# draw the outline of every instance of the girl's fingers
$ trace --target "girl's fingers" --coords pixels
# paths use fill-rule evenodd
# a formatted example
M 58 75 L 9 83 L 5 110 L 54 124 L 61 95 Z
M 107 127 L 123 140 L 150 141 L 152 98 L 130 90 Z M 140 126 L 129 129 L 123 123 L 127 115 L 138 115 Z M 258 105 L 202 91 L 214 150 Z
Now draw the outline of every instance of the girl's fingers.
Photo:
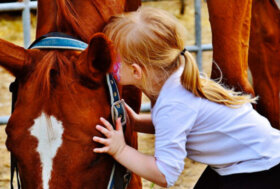
M 97 124 L 96 129 L 106 136 L 107 138 L 111 136 L 110 133 L 110 131 L 102 126 L 98 125 Z
M 122 131 L 122 129 L 121 118 L 119 117 L 116 122 L 116 130 L 118 131 Z
M 109 122 L 105 119 L 101 117 L 100 119 L 101 121 L 109 131 L 110 131 L 114 130 L 111 124 L 109 123 L 111 122 Z
M 105 153 L 109 151 L 109 148 L 107 147 L 104 147 L 100 148 L 95 148 L 92 150 L 96 153 Z
M 104 145 L 108 145 L 108 140 L 100 137 L 94 136 L 93 139 L 94 142 L 97 142 Z
M 133 114 L 134 112 L 132 108 L 124 102 L 125 106 L 126 109 L 129 114 Z

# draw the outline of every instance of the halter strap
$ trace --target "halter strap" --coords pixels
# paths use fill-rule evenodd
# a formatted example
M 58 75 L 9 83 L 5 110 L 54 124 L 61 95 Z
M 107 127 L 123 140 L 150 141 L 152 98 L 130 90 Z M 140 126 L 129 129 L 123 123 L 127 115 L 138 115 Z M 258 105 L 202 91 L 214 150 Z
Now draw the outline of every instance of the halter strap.
M 75 50 L 83 50 L 89 46 L 85 43 L 81 41 L 74 39 L 58 37 L 48 37 L 44 38 L 34 44 L 33 44 L 28 48 L 31 49 L 58 49 Z
M 116 121 L 120 116 L 121 120 L 121 123 L 123 127 L 123 128 L 125 132 L 126 117 L 126 113 L 124 105 L 124 100 L 122 99 L 120 99 L 120 97 L 117 85 L 113 76 L 111 75 L 113 74 L 107 74 L 106 76 L 108 88 L 109 88 L 111 104 L 111 114 L 114 125 L 116 125 Z
M 83 50 L 87 48 L 88 44 L 84 42 L 72 37 L 72 36 L 63 33 L 57 32 L 52 32 L 42 36 L 34 41 L 29 47 L 28 49 L 55 49 L 74 50 Z

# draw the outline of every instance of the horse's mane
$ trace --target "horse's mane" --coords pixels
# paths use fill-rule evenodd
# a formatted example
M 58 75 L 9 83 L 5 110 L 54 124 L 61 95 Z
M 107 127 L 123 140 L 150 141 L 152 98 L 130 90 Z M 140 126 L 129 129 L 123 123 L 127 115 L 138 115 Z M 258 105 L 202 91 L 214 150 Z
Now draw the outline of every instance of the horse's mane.
M 76 10 L 74 5 L 71 0 L 56 0 L 57 8 L 57 25 L 62 26 L 66 24 L 65 19 L 69 26 L 65 26 L 67 31 L 73 30 L 73 33 L 77 35 L 76 37 L 81 39 L 86 42 L 89 42 L 90 37 L 95 33 L 101 31 L 103 27 L 112 14 L 121 13 L 124 9 L 124 2 L 120 3 L 116 1 L 107 0 L 107 3 L 102 0 L 89 0 L 90 4 L 92 5 L 90 10 L 95 9 L 97 14 L 95 16 L 94 12 L 90 12 L 86 19 L 79 15 L 83 15 Z M 84 11 L 86 11 L 88 7 L 84 7 Z M 97 19 L 103 19 L 98 21 Z M 101 26 L 100 23 L 104 23 Z M 107 5 L 110 4 L 110 6 Z
M 82 19 L 80 19 L 73 5 L 70 0 L 57 0 L 57 9 L 58 7 L 57 14 L 57 25 L 61 25 L 61 26 L 66 23 L 61 23 L 64 22 L 66 20 L 69 25 L 70 23 L 70 25 L 75 32 L 73 33 L 77 33 L 79 37 L 80 36 L 82 40 L 88 39 L 91 36 L 89 36 L 90 31 L 87 30 L 90 30 L 86 27 L 83 27 L 85 24 Z M 68 30 L 70 29 L 68 28 L 67 28 Z

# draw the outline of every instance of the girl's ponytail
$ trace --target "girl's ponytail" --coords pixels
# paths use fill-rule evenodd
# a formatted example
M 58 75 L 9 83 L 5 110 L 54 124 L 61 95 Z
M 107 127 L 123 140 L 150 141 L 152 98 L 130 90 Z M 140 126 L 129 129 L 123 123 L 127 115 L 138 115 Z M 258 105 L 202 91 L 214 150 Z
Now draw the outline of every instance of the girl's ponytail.
M 232 90 L 224 88 L 224 87 L 212 80 L 206 75 L 201 76 L 199 72 L 199 70 L 195 61 L 193 57 L 190 53 L 186 51 L 183 55 L 185 59 L 184 68 L 183 72 L 181 76 L 181 82 L 182 86 L 191 92 L 195 95 L 199 97 L 205 98 L 211 101 L 231 107 L 235 107 L 239 105 L 241 105 L 245 103 L 256 103 L 257 98 L 253 98 L 252 99 L 250 95 L 245 95 L 240 92 L 236 92 Z
M 197 96 L 203 96 L 202 94 L 203 92 L 201 88 L 201 82 L 199 78 L 200 77 L 199 72 L 199 70 L 192 55 L 187 51 L 180 55 L 183 55 L 185 60 L 183 74 L 182 72 L 181 81 L 182 85 L 188 90 L 190 91 Z

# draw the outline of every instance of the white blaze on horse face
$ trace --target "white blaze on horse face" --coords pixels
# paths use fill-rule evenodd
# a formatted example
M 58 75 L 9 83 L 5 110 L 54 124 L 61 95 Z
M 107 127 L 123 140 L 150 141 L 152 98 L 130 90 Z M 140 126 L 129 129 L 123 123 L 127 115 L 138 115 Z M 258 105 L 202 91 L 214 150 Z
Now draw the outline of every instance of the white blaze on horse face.
M 47 117 L 43 112 L 39 117 L 34 120 L 34 124 L 30 129 L 31 135 L 32 135 L 37 138 L 38 142 L 37 151 L 39 153 L 41 162 L 42 169 L 42 173 L 43 189 L 49 189 L 49 185 L 48 184 L 51 177 L 53 159 L 56 155 L 58 149 L 61 145 L 62 143 L 62 139 L 63 129 L 62 122 L 57 120 L 54 116 Z

